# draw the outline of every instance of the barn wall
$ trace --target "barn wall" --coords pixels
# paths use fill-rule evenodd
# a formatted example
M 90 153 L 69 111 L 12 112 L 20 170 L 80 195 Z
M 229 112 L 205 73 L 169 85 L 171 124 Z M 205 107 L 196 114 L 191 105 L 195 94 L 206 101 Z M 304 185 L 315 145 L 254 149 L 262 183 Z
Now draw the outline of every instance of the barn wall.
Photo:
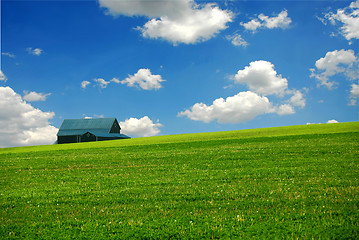
M 77 141 L 77 136 L 58 136 L 58 144 L 69 143 L 76 143 Z
M 88 134 L 84 134 L 80 136 L 73 135 L 71 136 L 58 136 L 58 144 L 69 143 L 85 142 L 98 141 L 114 140 L 119 139 L 123 139 L 125 138 L 113 137 L 97 137 L 94 135 L 90 133 L 88 136 Z
M 85 135 L 80 136 L 80 142 L 87 142 L 96 141 L 96 136 L 92 134 L 83 134 Z

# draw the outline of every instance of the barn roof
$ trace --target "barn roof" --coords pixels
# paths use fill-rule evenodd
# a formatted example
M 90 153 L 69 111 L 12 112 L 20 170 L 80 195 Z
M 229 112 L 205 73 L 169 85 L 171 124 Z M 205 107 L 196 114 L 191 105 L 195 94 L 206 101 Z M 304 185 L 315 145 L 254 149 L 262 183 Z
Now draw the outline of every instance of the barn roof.
M 60 128 L 60 130 L 84 130 L 88 129 L 105 130 L 109 132 L 114 123 L 114 121 L 117 121 L 116 118 L 97 118 L 95 119 L 65 119 L 62 124 Z

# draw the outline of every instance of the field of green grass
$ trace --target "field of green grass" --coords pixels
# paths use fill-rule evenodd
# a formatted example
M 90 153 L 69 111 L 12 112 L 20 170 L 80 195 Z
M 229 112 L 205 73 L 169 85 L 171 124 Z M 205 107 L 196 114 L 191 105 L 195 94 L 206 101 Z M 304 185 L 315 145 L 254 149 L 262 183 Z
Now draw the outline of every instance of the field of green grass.
M 359 122 L 349 123 L 326 124 L 208 133 L 175 135 L 100 142 L 0 149 L 0 239 L 200 239 L 239 239 L 359 239 Z

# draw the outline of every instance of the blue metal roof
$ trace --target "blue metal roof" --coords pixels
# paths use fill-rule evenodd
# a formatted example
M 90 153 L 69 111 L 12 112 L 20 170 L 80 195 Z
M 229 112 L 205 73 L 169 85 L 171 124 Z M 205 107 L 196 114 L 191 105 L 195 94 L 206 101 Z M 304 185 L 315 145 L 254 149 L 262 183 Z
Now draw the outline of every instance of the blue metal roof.
M 94 129 L 101 129 L 110 131 L 110 130 L 113 125 L 116 118 L 99 118 L 95 119 L 65 119 L 62 124 L 60 128 L 60 130 L 75 130 Z
M 60 129 L 57 135 L 60 136 L 71 136 L 82 135 L 88 132 L 89 132 L 95 135 L 102 134 L 109 134 L 106 132 L 94 131 L 90 129 L 84 129 L 80 130 L 82 129 L 76 130 L 62 130 Z

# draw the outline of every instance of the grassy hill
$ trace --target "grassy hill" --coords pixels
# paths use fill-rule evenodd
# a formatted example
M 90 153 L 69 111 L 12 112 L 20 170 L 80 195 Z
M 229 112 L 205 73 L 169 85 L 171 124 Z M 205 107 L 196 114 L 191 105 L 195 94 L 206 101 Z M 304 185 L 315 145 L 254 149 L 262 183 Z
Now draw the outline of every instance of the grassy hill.
M 306 239 L 313 238 L 358 239 L 359 232 L 359 122 L 349 123 L 312 125 L 197 134 L 189 134 L 99 142 L 0 149 L 0 239 L 16 238 L 65 239 L 71 238 L 84 239 L 173 238 L 177 239 L 200 238 L 224 238 L 228 239 L 245 238 L 251 239 L 296 238 Z

